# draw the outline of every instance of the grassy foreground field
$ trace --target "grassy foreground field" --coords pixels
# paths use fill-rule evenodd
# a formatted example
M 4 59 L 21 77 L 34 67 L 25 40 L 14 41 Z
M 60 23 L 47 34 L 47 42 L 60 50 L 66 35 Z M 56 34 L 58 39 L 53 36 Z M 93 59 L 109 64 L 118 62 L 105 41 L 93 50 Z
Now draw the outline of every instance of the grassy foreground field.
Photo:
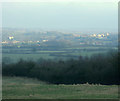
M 3 93 L 3 99 L 117 99 L 118 97 L 118 86 L 116 85 L 92 85 L 88 84 L 70 85 L 58 85 L 48 84 L 44 82 L 33 79 L 24 78 L 18 77 L 3 77 L 3 90 L 2 95 Z

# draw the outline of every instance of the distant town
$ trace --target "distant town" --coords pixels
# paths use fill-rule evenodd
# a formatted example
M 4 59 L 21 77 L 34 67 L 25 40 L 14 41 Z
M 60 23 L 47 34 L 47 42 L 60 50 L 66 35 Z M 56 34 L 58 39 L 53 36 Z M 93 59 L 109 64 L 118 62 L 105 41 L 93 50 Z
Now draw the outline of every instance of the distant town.
M 94 54 L 105 53 L 111 51 L 117 51 L 118 49 L 118 35 L 115 33 L 108 32 L 98 33 L 92 33 L 88 32 L 84 33 L 80 32 L 71 32 L 53 31 L 47 31 L 33 30 L 15 29 L 3 29 L 2 38 L 2 45 L 3 61 L 7 61 L 9 63 L 11 59 L 13 61 L 11 62 L 16 62 L 21 58 L 26 60 L 33 59 L 36 61 L 41 58 L 46 59 L 52 59 L 56 61 L 57 60 L 61 59 L 66 60 L 70 58 L 78 59 L 80 55 L 81 56 L 91 56 Z
M 60 46 L 60 44 L 64 46 L 66 45 L 67 46 L 74 46 L 78 45 L 76 46 L 85 45 L 110 45 L 117 46 L 118 41 L 117 36 L 117 34 L 112 34 L 108 32 L 104 33 L 100 33 L 94 34 L 96 33 L 90 34 L 74 33 L 69 33 L 54 31 L 30 31 L 32 32 L 28 31 L 29 32 L 25 31 L 9 31 L 9 32 L 5 30 L 3 32 L 3 39 L 1 43 L 2 43 L 3 47 L 6 46 L 15 46 L 19 48 L 23 46 L 29 45 L 30 47 L 30 45 L 41 46 L 58 46 L 58 43 Z

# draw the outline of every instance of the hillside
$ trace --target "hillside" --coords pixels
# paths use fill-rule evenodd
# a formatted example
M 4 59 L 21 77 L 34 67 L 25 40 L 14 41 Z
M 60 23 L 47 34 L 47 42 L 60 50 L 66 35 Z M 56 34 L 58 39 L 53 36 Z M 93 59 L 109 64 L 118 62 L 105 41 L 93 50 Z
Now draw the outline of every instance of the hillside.
M 107 98 L 113 99 L 117 99 L 118 95 L 118 86 L 116 85 L 92 85 L 88 84 L 70 85 L 59 85 L 47 84 L 47 83 L 32 79 L 17 77 L 3 77 L 3 99 L 104 99 L 102 98 L 109 99 Z

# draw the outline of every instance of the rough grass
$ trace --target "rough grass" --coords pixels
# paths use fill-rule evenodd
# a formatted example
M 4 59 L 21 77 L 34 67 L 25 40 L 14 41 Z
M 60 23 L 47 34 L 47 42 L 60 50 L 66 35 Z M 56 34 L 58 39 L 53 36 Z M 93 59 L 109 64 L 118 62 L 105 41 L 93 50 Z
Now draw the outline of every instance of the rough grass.
M 49 84 L 41 81 L 35 80 L 37 79 L 32 79 L 17 77 L 3 77 L 3 99 L 109 99 L 117 99 L 118 97 L 118 86 L 116 85 L 94 85 L 86 84 L 70 85 L 66 85 L 60 84 L 62 85 L 57 85 Z

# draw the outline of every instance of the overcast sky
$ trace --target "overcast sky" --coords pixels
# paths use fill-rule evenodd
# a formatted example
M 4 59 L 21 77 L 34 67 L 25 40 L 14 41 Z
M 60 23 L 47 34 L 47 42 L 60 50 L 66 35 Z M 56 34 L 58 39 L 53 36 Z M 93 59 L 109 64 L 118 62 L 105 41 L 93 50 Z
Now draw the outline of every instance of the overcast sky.
M 71 1 L 73 2 L 40 2 L 16 3 L 9 3 L 7 2 L 2 4 L 2 19 L 3 27 L 18 28 L 37 28 L 49 30 L 57 30 L 76 31 L 108 31 L 117 32 L 118 20 L 118 10 L 117 3 L 111 2 L 77 2 Z

